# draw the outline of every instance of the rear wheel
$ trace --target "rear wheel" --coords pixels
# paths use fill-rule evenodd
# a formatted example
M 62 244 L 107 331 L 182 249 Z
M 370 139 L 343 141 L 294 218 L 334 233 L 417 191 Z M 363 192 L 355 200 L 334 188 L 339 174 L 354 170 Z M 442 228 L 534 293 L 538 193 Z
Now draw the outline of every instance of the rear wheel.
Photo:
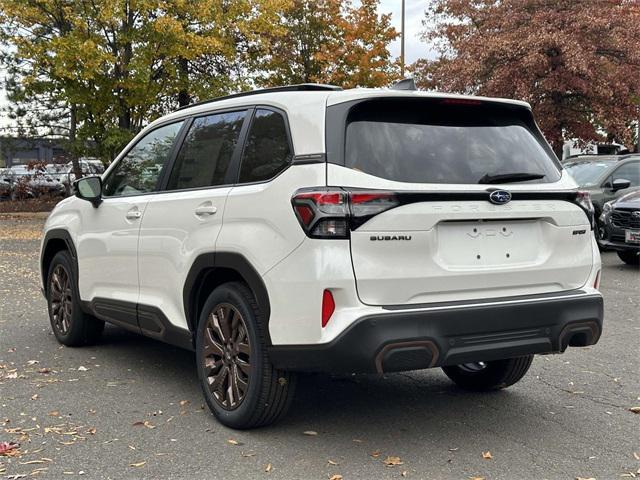
M 295 375 L 289 372 L 278 370 L 272 366 L 267 354 L 266 330 L 260 310 L 251 291 L 243 283 L 231 282 L 216 288 L 206 301 L 199 322 L 196 344 L 199 380 L 208 406 L 217 419 L 226 426 L 239 429 L 255 428 L 273 423 L 283 416 L 290 405 L 295 390 Z
M 618 251 L 617 254 L 622 261 L 626 264 L 636 266 L 640 265 L 640 252 L 628 250 L 626 251 Z
M 71 256 L 67 251 L 60 251 L 54 257 L 50 265 L 47 280 L 47 299 L 50 321 L 54 334 L 59 342 L 68 346 L 80 346 L 94 343 L 98 341 L 104 329 L 104 322 L 84 313 L 80 307 L 80 301 Z
M 533 359 L 533 355 L 509 359 L 486 362 L 479 362 L 450 366 L 442 367 L 445 374 L 460 387 L 468 390 L 481 391 L 499 390 L 510 386 L 522 379 L 529 369 Z

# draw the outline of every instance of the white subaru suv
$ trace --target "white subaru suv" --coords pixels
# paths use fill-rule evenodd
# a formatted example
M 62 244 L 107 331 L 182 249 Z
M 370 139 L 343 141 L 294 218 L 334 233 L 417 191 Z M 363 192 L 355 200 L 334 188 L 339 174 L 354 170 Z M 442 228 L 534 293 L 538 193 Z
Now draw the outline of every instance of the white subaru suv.
M 535 354 L 561 353 L 569 346 L 595 345 L 601 335 L 604 302 L 598 290 L 601 260 L 593 233 L 594 219 L 590 200 L 564 171 L 535 124 L 529 105 L 520 101 L 419 92 L 406 82 L 393 89 L 345 89 L 309 83 L 237 94 L 183 108 L 152 123 L 136 136 L 102 176 L 86 177 L 76 182 L 76 195 L 59 203 L 47 220 L 41 248 L 42 284 L 55 337 L 68 347 L 96 342 L 107 322 L 196 352 L 198 378 L 211 411 L 224 424 L 238 429 L 270 424 L 282 416 L 292 401 L 297 371 L 382 373 L 439 367 L 461 388 L 489 391 L 513 385 L 525 375 Z

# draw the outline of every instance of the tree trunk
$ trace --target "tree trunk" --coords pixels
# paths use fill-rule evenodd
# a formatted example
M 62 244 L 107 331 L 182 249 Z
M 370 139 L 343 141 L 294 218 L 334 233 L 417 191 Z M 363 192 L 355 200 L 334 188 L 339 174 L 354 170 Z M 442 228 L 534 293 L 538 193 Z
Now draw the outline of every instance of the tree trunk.
M 81 167 L 79 161 L 77 153 L 76 137 L 77 125 L 77 104 L 72 104 L 70 108 L 70 118 L 69 135 L 70 153 L 73 170 L 76 179 L 80 179 L 83 175 Z
M 180 82 L 181 87 L 178 93 L 178 103 L 180 107 L 188 105 L 191 101 L 191 97 L 188 90 L 189 78 L 189 61 L 185 58 L 181 57 L 178 61 L 179 74 Z

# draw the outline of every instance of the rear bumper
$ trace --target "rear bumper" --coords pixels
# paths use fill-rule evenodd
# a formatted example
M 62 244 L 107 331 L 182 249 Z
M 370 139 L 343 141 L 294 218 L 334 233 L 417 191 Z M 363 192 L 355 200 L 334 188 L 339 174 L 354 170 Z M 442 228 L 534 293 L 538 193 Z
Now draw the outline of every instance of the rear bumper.
M 270 357 L 276 367 L 289 370 L 364 373 L 402 371 L 457 364 L 501 359 L 533 354 L 561 353 L 569 346 L 585 346 L 595 344 L 601 335 L 603 319 L 603 301 L 601 295 L 575 291 L 568 294 L 553 296 L 530 296 L 523 300 L 498 301 L 469 305 L 459 304 L 439 305 L 428 309 L 395 311 L 362 317 L 330 343 L 319 345 L 291 345 L 270 347 Z

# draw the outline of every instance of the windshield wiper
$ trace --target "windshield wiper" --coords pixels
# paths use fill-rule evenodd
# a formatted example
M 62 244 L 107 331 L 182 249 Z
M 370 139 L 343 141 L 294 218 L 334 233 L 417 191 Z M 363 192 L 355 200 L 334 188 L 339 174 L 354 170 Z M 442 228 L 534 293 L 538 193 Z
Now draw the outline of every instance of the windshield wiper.
M 486 174 L 477 182 L 480 184 L 498 184 L 516 182 L 520 182 L 540 179 L 545 177 L 545 174 L 533 173 L 516 172 L 514 173 L 500 174 L 494 175 Z

